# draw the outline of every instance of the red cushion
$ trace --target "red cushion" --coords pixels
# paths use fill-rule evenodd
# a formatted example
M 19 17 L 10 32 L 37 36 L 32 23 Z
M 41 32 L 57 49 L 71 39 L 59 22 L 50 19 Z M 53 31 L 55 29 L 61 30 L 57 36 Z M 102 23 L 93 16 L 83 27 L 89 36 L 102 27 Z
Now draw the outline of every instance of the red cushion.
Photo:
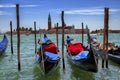
M 82 43 L 77 43 L 73 44 L 69 44 L 68 47 L 68 52 L 69 52 L 73 55 L 75 55 L 84 50 L 81 44 Z
M 55 53 L 56 55 L 57 51 L 57 46 L 53 43 L 52 43 L 48 44 L 48 45 L 44 47 L 44 52 L 48 51 L 47 52 Z

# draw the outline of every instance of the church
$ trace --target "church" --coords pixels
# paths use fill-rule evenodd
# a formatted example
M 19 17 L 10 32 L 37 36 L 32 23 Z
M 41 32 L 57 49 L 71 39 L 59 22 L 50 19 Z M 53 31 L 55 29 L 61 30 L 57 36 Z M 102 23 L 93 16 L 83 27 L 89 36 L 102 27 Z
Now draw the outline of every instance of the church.
M 67 34 L 81 34 L 82 33 L 82 29 L 75 29 L 75 26 L 74 25 L 70 26 L 67 26 L 65 23 L 65 27 L 64 30 L 66 31 L 63 31 Z M 56 33 L 56 30 L 57 28 L 55 24 L 53 28 L 52 26 L 52 23 L 50 14 L 49 12 L 48 19 L 48 28 L 46 32 L 47 33 L 51 33 L 49 34 Z M 58 26 L 58 33 L 62 33 L 62 26 Z M 85 30 L 84 28 L 84 32 L 85 34 Z
M 50 14 L 49 12 L 48 19 L 48 28 L 47 33 L 56 33 L 56 28 L 57 30 L 56 24 L 53 28 L 52 26 L 52 23 Z M 76 33 L 74 32 L 75 28 L 74 30 L 74 25 L 70 26 L 66 26 L 65 24 L 65 28 L 63 29 L 65 29 L 65 33 Z M 62 26 L 58 26 L 58 33 L 62 33 Z

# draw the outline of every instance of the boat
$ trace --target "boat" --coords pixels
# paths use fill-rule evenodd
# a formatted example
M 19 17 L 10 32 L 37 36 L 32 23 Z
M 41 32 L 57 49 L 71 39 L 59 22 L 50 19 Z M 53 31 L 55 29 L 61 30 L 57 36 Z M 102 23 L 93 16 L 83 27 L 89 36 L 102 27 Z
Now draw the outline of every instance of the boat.
M 118 48 L 117 46 L 115 50 L 113 49 L 109 50 L 108 53 L 108 58 L 113 61 L 119 64 L 120 64 L 120 45 Z
M 90 36 L 91 43 L 92 47 L 100 48 L 99 47 L 100 43 L 96 37 L 94 36 Z
M 120 46 L 115 46 L 115 43 L 113 42 L 108 42 L 108 49 L 107 53 L 108 55 L 108 59 L 113 61 L 119 64 L 120 64 Z M 98 38 L 92 37 L 91 38 L 91 43 L 95 50 L 97 51 L 97 50 L 101 52 L 102 53 L 103 47 L 103 43 L 101 43 L 96 39 Z M 101 55 L 102 55 L 102 54 L 98 54 Z
M 2 41 L 0 43 L 0 56 L 5 52 L 8 44 L 8 40 L 5 34 L 4 37 Z
M 68 35 L 66 40 L 67 42 L 66 46 L 68 55 L 67 54 L 68 58 L 68 61 L 69 59 L 71 63 L 82 69 L 93 72 L 97 72 L 98 70 L 98 58 L 97 54 L 95 54 L 91 46 L 89 50 L 88 47 L 83 46 L 83 44 L 79 42 L 75 42 L 74 39 L 70 39 Z
M 28 32 L 24 34 L 26 34 L 26 36 L 28 36 L 32 33 Z
M 54 44 L 56 43 L 54 43 L 50 40 L 48 39 L 46 35 L 44 35 L 44 42 L 43 40 L 41 44 L 40 42 L 41 45 L 39 49 L 38 48 L 38 53 L 37 53 L 39 56 L 39 58 L 38 58 L 40 66 L 42 73 L 46 75 L 47 74 L 49 74 L 56 69 L 60 61 L 59 52 L 57 46 Z

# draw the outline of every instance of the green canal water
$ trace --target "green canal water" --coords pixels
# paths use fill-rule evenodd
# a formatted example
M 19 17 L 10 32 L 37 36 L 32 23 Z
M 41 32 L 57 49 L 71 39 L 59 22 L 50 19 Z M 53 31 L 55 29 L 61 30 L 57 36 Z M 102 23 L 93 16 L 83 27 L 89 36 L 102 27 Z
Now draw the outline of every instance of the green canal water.
M 41 73 L 39 66 L 34 60 L 34 35 L 32 34 L 28 36 L 24 35 L 21 35 L 21 41 L 20 46 L 21 46 L 20 50 L 21 64 L 21 69 L 20 73 L 18 70 L 17 52 L 17 35 L 13 35 L 13 44 L 14 52 L 12 56 L 11 54 L 10 35 L 7 35 L 8 39 L 9 39 L 9 43 L 6 52 L 0 58 L 0 80 L 120 80 L 120 65 L 113 62 L 109 60 L 109 68 L 107 69 L 102 69 L 101 66 L 101 58 L 99 58 L 98 65 L 98 72 L 95 73 L 82 70 L 75 66 L 71 64 L 70 63 L 67 58 L 66 53 L 66 49 L 64 49 L 65 55 L 65 71 L 63 72 L 62 64 L 62 60 L 61 60 L 59 65 L 57 69 L 51 74 L 47 75 L 46 76 Z M 120 45 L 120 34 L 109 34 L 109 41 L 111 41 L 115 42 L 116 45 Z M 81 41 L 81 34 L 71 34 L 69 35 L 77 41 Z M 48 34 L 47 36 L 54 42 L 56 43 L 56 35 L 54 34 Z M 59 34 L 59 47 L 61 53 L 62 40 L 62 36 L 63 35 Z M 99 39 L 98 40 L 102 42 L 103 37 L 98 35 L 93 35 L 95 36 Z M 84 35 L 84 45 L 87 45 L 87 37 L 88 36 Z M 3 35 L 0 35 L 0 42 L 3 38 Z M 37 34 L 37 41 L 40 37 L 41 36 Z M 40 45 L 37 45 L 37 49 L 39 46 Z M 68 34 L 65 35 L 65 36 L 66 37 Z

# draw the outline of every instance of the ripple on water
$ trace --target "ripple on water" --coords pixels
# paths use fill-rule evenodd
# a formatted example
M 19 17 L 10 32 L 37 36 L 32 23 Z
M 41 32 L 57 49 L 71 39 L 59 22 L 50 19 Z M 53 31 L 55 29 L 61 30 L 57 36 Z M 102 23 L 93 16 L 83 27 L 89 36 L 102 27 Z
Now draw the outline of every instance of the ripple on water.
M 63 71 L 62 60 L 61 60 L 58 68 L 52 74 L 45 76 L 41 73 L 39 66 L 34 61 L 34 35 L 28 35 L 30 36 L 22 35 L 21 36 L 21 46 L 20 50 L 21 64 L 21 71 L 19 72 L 17 68 L 18 68 L 17 54 L 17 36 L 15 35 L 13 35 L 13 44 L 14 52 L 12 56 L 11 53 L 10 42 L 9 44 L 5 54 L 4 55 L 0 57 L 0 80 L 120 80 L 120 65 L 117 64 L 111 61 L 109 61 L 109 69 L 102 69 L 101 66 L 101 58 L 99 58 L 98 71 L 97 73 L 88 72 L 80 69 L 77 67 L 71 64 L 68 60 L 66 56 L 67 53 L 65 53 L 65 66 L 66 68 L 64 73 Z M 115 41 L 116 44 L 119 44 L 120 37 L 120 34 L 110 34 L 109 36 L 109 40 L 112 41 Z M 81 34 L 66 34 L 69 35 L 76 40 L 78 40 L 82 41 L 81 38 Z M 59 47 L 61 53 L 62 40 L 62 36 L 63 35 L 59 34 Z M 50 35 L 50 39 L 56 42 L 55 34 L 48 34 L 48 38 Z M 87 37 L 85 33 L 84 38 L 84 45 L 87 45 Z M 102 40 L 102 36 L 100 36 L 95 35 L 101 42 Z M 2 40 L 3 36 L 0 35 L 0 40 Z M 39 35 L 37 35 L 37 40 L 39 39 Z M 113 36 L 115 35 L 114 40 L 113 40 Z M 8 37 L 9 40 L 10 38 L 10 36 L 6 36 Z M 37 45 L 37 48 L 39 48 L 39 45 Z M 63 52 L 66 52 L 66 49 L 64 49 L 65 51 Z M 66 35 L 65 36 L 66 38 Z

